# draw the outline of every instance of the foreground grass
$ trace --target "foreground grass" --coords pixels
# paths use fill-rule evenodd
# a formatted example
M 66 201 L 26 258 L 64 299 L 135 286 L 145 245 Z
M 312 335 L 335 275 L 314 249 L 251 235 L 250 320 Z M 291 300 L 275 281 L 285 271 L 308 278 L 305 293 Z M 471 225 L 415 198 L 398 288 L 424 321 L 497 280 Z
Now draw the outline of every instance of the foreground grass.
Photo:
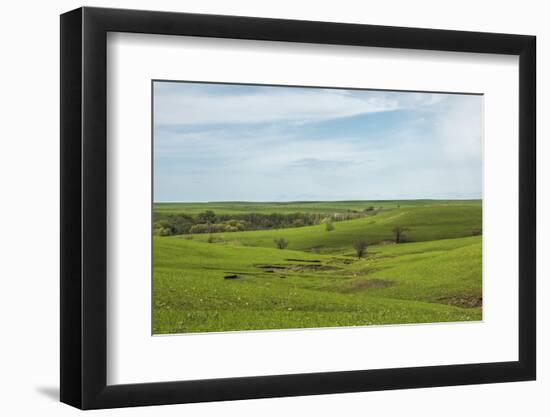
M 217 331 L 302 328 L 383 324 L 481 320 L 481 236 L 394 245 L 371 246 L 367 258 L 358 260 L 348 255 L 344 240 L 349 243 L 350 236 L 363 234 L 361 227 L 368 227 L 370 237 L 377 231 L 383 238 L 394 215 L 408 216 L 407 221 L 417 220 L 411 232 L 419 240 L 441 234 L 466 234 L 465 230 L 475 223 L 475 216 L 466 209 L 447 213 L 443 204 L 443 213 L 423 212 L 417 213 L 403 212 L 376 216 L 376 223 L 368 223 L 368 218 L 338 223 L 334 232 L 318 231 L 318 226 L 284 230 L 292 233 L 291 248 L 303 250 L 278 250 L 273 247 L 273 238 L 279 231 L 235 233 L 240 241 L 236 245 L 221 239 L 218 244 L 202 241 L 203 236 L 189 240 L 178 237 L 154 237 L 154 334 Z M 321 246 L 332 254 L 303 251 Z M 447 225 L 448 219 L 453 216 L 461 226 Z M 439 218 L 440 222 L 428 222 L 430 216 Z M 415 210 L 431 210 L 427 207 Z M 444 226 L 447 230 L 437 232 Z M 236 275 L 236 279 L 225 278 Z

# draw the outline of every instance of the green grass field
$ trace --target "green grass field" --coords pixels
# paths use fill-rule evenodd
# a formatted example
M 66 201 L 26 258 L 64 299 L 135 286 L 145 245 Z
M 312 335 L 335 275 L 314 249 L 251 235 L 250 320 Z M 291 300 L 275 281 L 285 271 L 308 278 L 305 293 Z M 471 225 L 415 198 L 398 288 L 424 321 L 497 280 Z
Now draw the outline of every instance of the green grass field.
M 368 206 L 381 207 L 384 209 L 406 208 L 445 206 L 453 206 L 457 205 L 457 200 L 378 200 L 376 201 L 345 201 L 323 202 L 227 202 L 205 203 L 182 203 L 178 202 L 170 203 L 154 203 L 154 210 L 156 214 L 169 214 L 180 213 L 195 214 L 207 210 L 213 210 L 217 213 L 223 214 L 240 213 L 292 213 L 296 212 L 319 213 L 330 213 L 351 210 L 361 210 Z M 459 205 L 480 207 L 480 200 L 460 200 Z
M 415 200 L 411 201 L 256 203 L 158 203 L 154 204 L 155 216 L 184 213 L 194 215 L 209 209 L 221 214 L 246 213 L 288 213 L 303 212 L 328 214 L 353 210 L 360 211 L 369 206 L 377 207 L 376 214 L 350 220 L 334 222 L 334 230 L 328 232 L 324 224 L 280 229 L 154 237 L 153 330 L 155 334 L 369 325 L 463 321 L 482 320 L 482 271 L 481 200 Z M 358 259 L 352 243 L 360 238 L 369 243 L 366 255 Z M 398 224 L 405 231 L 404 243 L 394 244 L 393 230 Z M 285 238 L 289 243 L 285 249 L 278 249 L 273 242 L 277 238 Z

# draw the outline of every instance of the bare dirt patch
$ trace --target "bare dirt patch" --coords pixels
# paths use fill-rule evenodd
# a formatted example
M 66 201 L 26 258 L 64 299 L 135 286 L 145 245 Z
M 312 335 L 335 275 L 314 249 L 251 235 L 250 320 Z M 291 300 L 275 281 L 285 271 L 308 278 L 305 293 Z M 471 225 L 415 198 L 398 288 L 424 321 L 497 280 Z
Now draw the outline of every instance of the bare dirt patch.
M 306 264 L 297 264 L 279 265 L 265 264 L 261 264 L 253 265 L 257 268 L 261 269 L 265 272 L 272 272 L 285 270 L 295 272 L 304 272 L 327 271 L 333 271 L 341 269 L 335 266 L 317 263 L 310 263 Z
M 350 258 L 333 258 L 329 261 L 332 263 L 339 263 L 347 265 L 350 265 L 358 261 L 356 260 L 358 259 Z
M 315 263 L 319 263 L 322 261 L 318 260 L 311 260 L 297 259 L 293 259 L 289 258 L 291 259 L 286 259 L 287 261 L 296 262 L 302 262 Z
M 232 274 L 224 276 L 224 279 L 228 280 L 239 279 L 240 277 L 239 275 L 235 274 Z
M 283 265 L 279 265 L 261 264 L 256 264 L 258 265 L 253 265 L 258 268 L 267 270 L 280 269 L 287 269 L 287 266 Z
M 473 308 L 482 306 L 482 297 L 474 296 L 463 295 L 461 296 L 447 297 L 438 299 L 438 303 L 446 304 L 458 307 L 467 308 Z

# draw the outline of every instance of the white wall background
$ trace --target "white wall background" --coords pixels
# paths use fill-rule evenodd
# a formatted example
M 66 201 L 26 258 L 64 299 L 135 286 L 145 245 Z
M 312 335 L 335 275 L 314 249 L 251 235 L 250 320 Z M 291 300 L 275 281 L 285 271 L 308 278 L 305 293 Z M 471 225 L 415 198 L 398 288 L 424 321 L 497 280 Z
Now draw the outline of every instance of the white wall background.
M 58 391 L 59 229 L 59 14 L 82 5 L 78 1 L 61 0 L 54 2 L 10 2 L 3 5 L 0 27 L 1 61 L 0 113 L 1 117 L 0 186 L 3 198 L 0 207 L 0 276 L 4 284 L 0 292 L 0 319 L 2 335 L 0 346 L 0 409 L 3 415 L 76 415 L 78 411 L 57 402 Z M 287 18 L 529 34 L 538 36 L 539 233 L 539 377 L 537 382 L 366 393 L 113 410 L 94 412 L 94 415 L 163 416 L 186 414 L 196 416 L 269 416 L 311 414 L 327 416 L 343 413 L 347 415 L 472 416 L 494 415 L 505 416 L 513 415 L 546 416 L 550 411 L 548 396 L 550 389 L 550 326 L 545 322 L 550 316 L 550 286 L 546 279 L 550 272 L 550 263 L 545 255 L 550 249 L 550 222 L 539 214 L 550 209 L 550 193 L 542 189 L 550 175 L 550 170 L 542 161 L 550 161 L 549 147 L 542 140 L 548 132 L 548 122 L 543 119 L 550 94 L 550 85 L 545 78 L 550 57 L 550 30 L 545 2 L 534 0 L 510 1 L 475 1 L 446 2 L 431 0 L 374 2 L 281 0 L 266 2 L 250 0 L 190 0 L 183 2 L 167 0 L 147 1 L 143 0 L 99 1 L 88 0 L 85 5 Z

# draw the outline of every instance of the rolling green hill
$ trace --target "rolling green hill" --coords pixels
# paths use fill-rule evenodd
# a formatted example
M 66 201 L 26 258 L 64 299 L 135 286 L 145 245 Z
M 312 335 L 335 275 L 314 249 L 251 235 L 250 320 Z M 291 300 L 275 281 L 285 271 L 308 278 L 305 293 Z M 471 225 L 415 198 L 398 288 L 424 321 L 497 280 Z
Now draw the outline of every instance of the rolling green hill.
M 236 245 L 274 247 L 273 239 L 282 237 L 289 241 L 288 249 L 299 250 L 309 250 L 332 253 L 353 251 L 352 244 L 356 239 L 365 239 L 372 244 L 393 240 L 393 229 L 399 225 L 404 229 L 405 240 L 409 242 L 433 240 L 470 236 L 476 230 L 481 228 L 481 205 L 462 205 L 455 204 L 436 206 L 404 208 L 383 211 L 375 216 L 369 216 L 358 219 L 334 223 L 334 230 L 330 232 L 326 231 L 325 225 L 320 225 L 274 230 L 221 233 L 212 235 L 219 242 Z M 209 239 L 209 235 L 201 234 L 192 236 L 195 240 L 205 241 Z
M 348 326 L 399 323 L 411 323 L 480 320 L 481 280 L 481 237 L 473 237 L 441 241 L 438 246 L 430 242 L 380 246 L 372 249 L 372 254 L 360 260 L 344 256 L 331 256 L 271 248 L 218 245 L 167 237 L 155 237 L 154 330 L 156 334 L 168 333 L 314 327 Z M 238 276 L 240 279 L 224 279 L 229 276 Z
M 375 207 L 385 207 L 376 214 L 350 220 L 334 222 L 334 230 L 327 231 L 325 225 L 268 230 L 154 237 L 153 330 L 154 334 L 221 331 L 298 328 L 481 320 L 482 316 L 482 236 L 472 236 L 481 230 L 481 201 L 440 201 L 424 200 L 378 203 Z M 224 211 L 262 210 L 268 214 L 277 209 L 273 203 L 235 203 L 189 204 L 180 203 L 172 205 L 155 205 L 155 209 L 193 214 L 206 210 Z M 325 213 L 346 210 L 363 210 L 368 202 L 282 203 L 280 209 L 294 212 L 301 210 L 321 210 Z M 358 259 L 354 252 L 353 241 L 363 239 L 370 243 L 365 257 Z M 404 228 L 406 243 L 394 244 L 392 229 L 398 225 Z M 290 242 L 286 249 L 277 249 L 273 240 L 280 237 Z

